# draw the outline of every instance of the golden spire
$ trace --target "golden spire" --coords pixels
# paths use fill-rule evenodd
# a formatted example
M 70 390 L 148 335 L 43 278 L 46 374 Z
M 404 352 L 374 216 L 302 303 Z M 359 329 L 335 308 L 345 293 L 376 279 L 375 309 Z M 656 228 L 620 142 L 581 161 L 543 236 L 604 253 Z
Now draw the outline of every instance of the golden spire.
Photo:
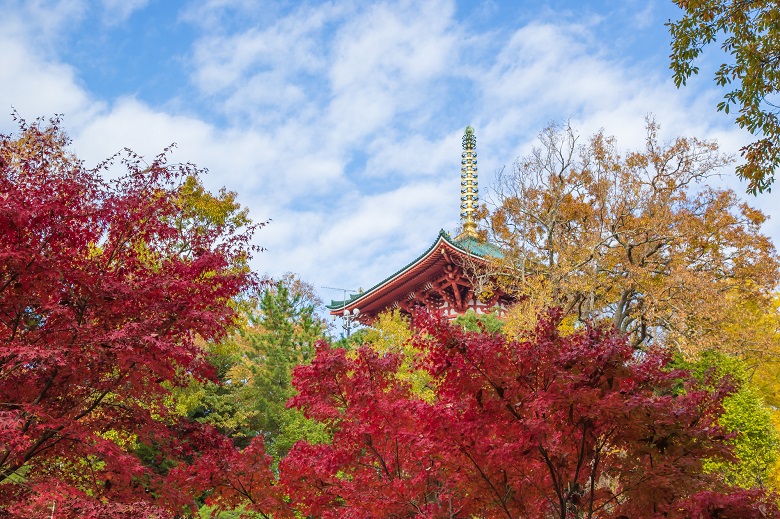
M 461 180 L 461 212 L 460 214 L 463 227 L 463 231 L 459 237 L 468 237 L 477 238 L 477 225 L 474 218 L 474 214 L 477 207 L 478 197 L 478 193 L 476 140 L 472 126 L 467 126 L 462 139 L 462 144 L 463 150 L 462 157 Z

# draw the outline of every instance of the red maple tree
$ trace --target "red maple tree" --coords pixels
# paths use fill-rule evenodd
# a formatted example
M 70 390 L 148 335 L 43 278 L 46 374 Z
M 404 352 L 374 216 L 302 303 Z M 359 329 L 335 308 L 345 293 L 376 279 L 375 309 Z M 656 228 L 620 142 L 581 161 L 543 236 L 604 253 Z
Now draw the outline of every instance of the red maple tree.
M 256 283 L 246 267 L 253 227 L 237 227 L 228 220 L 206 224 L 195 215 L 185 214 L 179 189 L 185 179 L 199 174 L 194 165 L 168 165 L 166 152 L 147 164 L 131 151 L 89 170 L 69 150 L 70 143 L 56 118 L 49 122 L 21 123 L 17 136 L 0 136 L 0 517 L 154 517 L 179 509 L 188 499 L 164 482 L 164 459 L 182 452 L 184 445 L 175 438 L 190 432 L 169 410 L 168 387 L 182 382 L 185 374 L 208 375 L 207 364 L 192 337 L 215 338 L 233 321 L 230 299 Z M 101 176 L 123 166 L 127 172 L 115 180 L 107 181 Z
M 522 342 L 513 342 L 498 334 L 468 333 L 423 314 L 417 316 L 418 332 L 412 340 L 419 351 L 418 366 L 433 375 L 434 400 L 429 403 L 417 397 L 397 376 L 401 360 L 396 354 L 381 355 L 364 346 L 352 354 L 322 343 L 312 365 L 296 369 L 295 384 L 300 394 L 290 402 L 308 416 L 329 424 L 334 441 L 323 445 L 297 444 L 281 465 L 281 478 L 295 506 L 307 516 L 330 518 L 428 517 L 433 518 L 562 518 L 694 517 L 699 518 L 780 517 L 776 506 L 762 492 L 729 488 L 718 475 L 702 471 L 705 458 L 730 458 L 727 436 L 717 422 L 724 396 L 732 390 L 724 380 L 716 391 L 707 391 L 685 372 L 668 368 L 669 354 L 657 350 L 637 355 L 623 337 L 604 327 L 591 327 L 563 337 L 552 324 L 559 319 L 554 313 L 540 320 L 534 335 Z
M 181 463 L 169 473 L 168 482 L 203 499 L 206 505 L 212 506 L 212 515 L 225 511 L 239 511 L 239 517 L 272 519 L 295 518 L 294 513 L 288 504 L 283 491 L 278 484 L 276 474 L 271 470 L 273 460 L 265 451 L 262 436 L 255 437 L 244 450 L 236 449 L 231 440 L 212 431 L 207 442 L 200 442 L 197 452 L 193 453 L 193 463 Z

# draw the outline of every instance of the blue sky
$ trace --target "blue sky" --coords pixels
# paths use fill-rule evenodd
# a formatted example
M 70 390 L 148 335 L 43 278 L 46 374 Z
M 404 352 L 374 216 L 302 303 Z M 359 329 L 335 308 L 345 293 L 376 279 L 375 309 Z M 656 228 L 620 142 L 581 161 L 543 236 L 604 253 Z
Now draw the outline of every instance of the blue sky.
M 487 191 L 494 173 L 530 150 L 539 131 L 549 122 L 570 119 L 584 138 L 602 128 L 626 148 L 641 146 L 646 114 L 654 114 L 666 139 L 682 135 L 718 140 L 724 150 L 735 154 L 750 136 L 733 126 L 731 117 L 714 111 L 720 96 L 709 73 L 717 56 L 711 53 L 701 75 L 680 91 L 673 86 L 668 68 L 668 35 L 663 23 L 680 15 L 670 0 L 488 1 L 312 2 L 229 0 L 104 0 L 22 1 L 0 0 L 0 105 L 29 119 L 61 112 L 77 153 L 91 165 L 126 146 L 150 157 L 176 141 L 175 161 L 191 161 L 209 169 L 206 186 L 234 190 L 256 220 L 274 220 L 255 237 L 268 250 L 254 258 L 255 270 L 275 276 L 292 270 L 317 287 L 368 288 L 413 259 L 432 243 L 440 229 L 452 230 L 458 225 L 460 138 L 466 124 L 476 127 L 482 193 Z M 780 213 L 769 196 L 743 197 L 772 216 L 764 232 L 780 238 Z M 727 169 L 718 183 L 744 193 L 744 188 Z M 11 116 L 0 117 L 0 132 L 13 131 Z M 323 299 L 340 298 L 342 293 L 321 289 Z

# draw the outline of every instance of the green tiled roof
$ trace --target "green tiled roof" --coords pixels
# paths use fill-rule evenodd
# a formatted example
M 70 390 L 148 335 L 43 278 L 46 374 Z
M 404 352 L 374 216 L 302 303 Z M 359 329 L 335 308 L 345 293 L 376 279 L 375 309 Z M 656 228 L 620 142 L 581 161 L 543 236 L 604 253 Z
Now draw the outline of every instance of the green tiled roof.
M 351 294 L 347 300 L 332 300 L 330 304 L 325 307 L 331 310 L 334 310 L 348 306 L 354 301 L 375 290 L 408 269 L 429 254 L 433 249 L 441 238 L 456 248 L 468 253 L 484 258 L 493 257 L 498 258 L 502 258 L 503 254 L 497 246 L 487 242 L 482 242 L 470 236 L 466 236 L 453 239 L 446 231 L 442 229 L 434 242 L 425 252 L 402 268 L 375 285 L 366 291 L 358 294 Z
M 358 294 L 351 294 L 347 300 L 331 300 L 330 304 L 325 306 L 330 310 L 334 310 L 348 306 L 352 302 L 364 294 L 362 293 Z
M 452 244 L 463 250 L 470 252 L 478 256 L 485 258 L 491 257 L 499 259 L 504 257 L 500 248 L 492 243 L 486 242 L 482 242 L 470 236 L 466 236 L 461 238 L 457 238 L 453 240 L 447 240 Z

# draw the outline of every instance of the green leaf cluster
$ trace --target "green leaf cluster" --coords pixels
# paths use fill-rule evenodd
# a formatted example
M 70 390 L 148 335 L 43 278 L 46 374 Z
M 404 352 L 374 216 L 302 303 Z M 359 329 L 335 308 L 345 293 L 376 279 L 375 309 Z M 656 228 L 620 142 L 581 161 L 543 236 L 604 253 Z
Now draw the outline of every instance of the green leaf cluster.
M 694 64 L 706 47 L 721 38 L 721 48 L 729 57 L 715 73 L 715 81 L 719 86 L 729 89 L 716 109 L 727 113 L 737 111 L 736 123 L 758 138 L 741 150 L 746 162 L 737 168 L 738 175 L 749 182 L 748 191 L 754 194 L 771 190 L 775 171 L 780 165 L 780 70 L 780 4 L 775 0 L 673 0 L 685 13 L 681 20 L 667 23 L 672 37 L 670 63 L 675 84 L 679 87 L 685 85 L 688 79 L 699 72 L 699 67 Z
M 497 313 L 485 314 L 478 314 L 473 310 L 469 309 L 465 314 L 459 316 L 455 319 L 455 323 L 468 331 L 475 332 L 502 333 L 504 328 L 504 321 L 498 317 Z
M 314 355 L 315 342 L 324 338 L 324 325 L 315 315 L 314 305 L 305 303 L 302 294 L 292 294 L 284 283 L 280 282 L 263 294 L 259 302 L 259 312 L 249 318 L 249 330 L 246 334 L 254 360 L 248 365 L 255 408 L 258 412 L 255 423 L 258 430 L 264 436 L 268 452 L 278 458 L 283 456 L 296 441 L 304 437 L 314 437 L 318 440 L 325 439 L 322 429 L 306 419 L 296 410 L 288 410 L 285 404 L 296 392 L 292 385 L 292 371 L 297 365 L 309 363 Z
M 322 426 L 306 419 L 298 410 L 286 408 L 286 401 L 297 393 L 292 386 L 292 372 L 296 366 L 310 362 L 313 356 L 316 342 L 324 338 L 325 325 L 315 312 L 316 302 L 309 299 L 304 291 L 297 290 L 301 282 L 293 278 L 287 278 L 264 289 L 246 313 L 244 321 L 232 336 L 222 341 L 203 344 L 216 373 L 215 381 L 193 381 L 185 388 L 175 393 L 177 411 L 195 420 L 213 425 L 232 438 L 239 447 L 245 446 L 255 436 L 262 435 L 268 452 L 278 460 L 285 455 L 296 441 L 305 438 L 313 444 L 328 440 Z
M 694 362 L 677 361 L 680 366 L 691 370 L 695 377 L 701 380 L 719 380 L 725 376 L 731 377 L 738 388 L 736 392 L 726 398 L 723 403 L 724 411 L 719 423 L 730 432 L 735 432 L 736 436 L 732 440 L 736 461 L 707 461 L 705 467 L 710 471 L 722 473 L 727 482 L 744 488 L 765 487 L 771 485 L 773 467 L 777 464 L 780 445 L 780 439 L 772 421 L 771 410 L 765 403 L 758 388 L 751 382 L 750 371 L 745 363 L 738 358 L 714 351 L 706 351 Z

